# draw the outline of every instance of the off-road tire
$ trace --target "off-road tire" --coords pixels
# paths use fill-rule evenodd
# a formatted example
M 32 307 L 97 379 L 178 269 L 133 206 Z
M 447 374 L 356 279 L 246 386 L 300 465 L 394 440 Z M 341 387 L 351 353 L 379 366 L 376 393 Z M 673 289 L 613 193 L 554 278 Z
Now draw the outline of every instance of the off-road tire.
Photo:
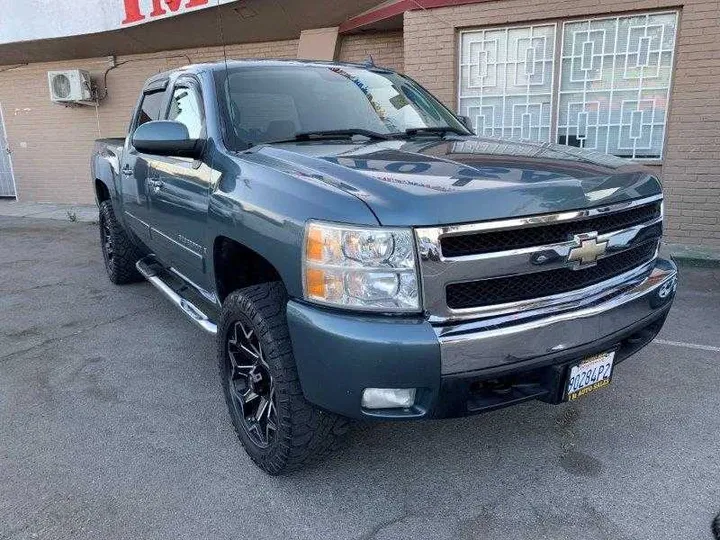
M 315 407 L 306 400 L 302 391 L 292 350 L 286 319 L 287 298 L 284 286 L 279 282 L 271 282 L 234 291 L 224 301 L 218 329 L 217 350 L 219 368 L 222 385 L 231 418 L 237 434 L 247 454 L 262 470 L 271 475 L 282 475 L 323 459 L 332 451 L 341 436 L 348 430 L 348 420 Z M 238 321 L 257 333 L 256 337 L 275 392 L 277 429 L 271 442 L 265 447 L 259 446 L 253 439 L 236 404 L 237 392 L 232 384 L 233 379 L 228 340 L 232 340 Z
M 135 264 L 141 257 L 141 253 L 116 218 L 110 200 L 101 202 L 99 209 L 99 223 L 101 247 L 107 273 L 111 282 L 118 285 L 141 281 L 143 278 L 136 268 Z M 111 240 L 108 246 L 107 239 Z

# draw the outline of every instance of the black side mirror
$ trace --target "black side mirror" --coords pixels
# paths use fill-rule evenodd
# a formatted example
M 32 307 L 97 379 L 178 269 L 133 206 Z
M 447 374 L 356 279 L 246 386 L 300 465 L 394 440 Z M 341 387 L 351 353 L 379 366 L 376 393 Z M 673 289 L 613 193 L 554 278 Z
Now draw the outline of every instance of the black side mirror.
M 152 121 L 141 125 L 135 131 L 132 138 L 132 143 L 135 149 L 139 152 L 153 155 L 198 158 L 202 155 L 203 141 L 198 139 L 191 139 L 187 128 L 184 124 L 174 121 Z
M 468 116 L 459 116 L 459 118 L 462 122 L 464 126 L 472 132 L 475 133 L 475 131 L 471 118 Z

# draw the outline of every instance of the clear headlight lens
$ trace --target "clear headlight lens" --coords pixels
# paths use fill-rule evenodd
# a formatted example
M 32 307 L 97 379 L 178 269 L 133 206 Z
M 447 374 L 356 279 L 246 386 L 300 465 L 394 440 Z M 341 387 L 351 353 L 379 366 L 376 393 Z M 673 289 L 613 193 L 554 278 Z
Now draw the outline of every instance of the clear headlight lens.
M 306 299 L 324 304 L 370 311 L 392 311 L 396 312 L 419 311 L 420 307 L 413 235 L 411 229 L 364 228 L 316 222 L 309 222 L 306 228 L 304 259 L 304 290 Z

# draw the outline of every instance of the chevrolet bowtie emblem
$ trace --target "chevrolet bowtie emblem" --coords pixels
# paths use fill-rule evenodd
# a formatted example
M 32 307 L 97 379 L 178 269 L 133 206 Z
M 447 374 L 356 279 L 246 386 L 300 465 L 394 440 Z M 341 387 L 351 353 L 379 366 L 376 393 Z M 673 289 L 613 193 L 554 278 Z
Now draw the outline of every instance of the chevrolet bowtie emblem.
M 608 245 L 607 241 L 597 242 L 597 233 L 586 233 L 588 234 L 575 235 L 574 240 L 578 245 L 578 247 L 572 248 L 568 255 L 568 263 L 572 263 L 574 269 L 584 268 L 595 265 L 598 259 L 605 254 Z

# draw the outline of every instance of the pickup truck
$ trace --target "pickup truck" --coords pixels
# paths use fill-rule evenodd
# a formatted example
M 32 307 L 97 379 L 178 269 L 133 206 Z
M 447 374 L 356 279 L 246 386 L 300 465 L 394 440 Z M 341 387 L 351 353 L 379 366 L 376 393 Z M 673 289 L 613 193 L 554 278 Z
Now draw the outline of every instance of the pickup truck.
M 125 139 L 97 140 L 90 166 L 99 208 L 101 248 L 110 280 L 117 285 L 146 278 L 202 329 L 216 337 L 219 373 L 233 426 L 248 455 L 268 474 L 282 474 L 324 457 L 353 418 L 398 421 L 471 415 L 535 399 L 554 404 L 577 399 L 610 383 L 618 364 L 648 344 L 661 329 L 675 296 L 677 267 L 662 249 L 663 201 L 661 183 L 651 170 L 632 162 L 570 146 L 475 136 L 467 118 L 457 116 L 411 78 L 371 64 L 257 60 L 195 65 L 151 77 L 142 90 Z M 652 385 L 653 371 L 648 363 L 645 376 Z

